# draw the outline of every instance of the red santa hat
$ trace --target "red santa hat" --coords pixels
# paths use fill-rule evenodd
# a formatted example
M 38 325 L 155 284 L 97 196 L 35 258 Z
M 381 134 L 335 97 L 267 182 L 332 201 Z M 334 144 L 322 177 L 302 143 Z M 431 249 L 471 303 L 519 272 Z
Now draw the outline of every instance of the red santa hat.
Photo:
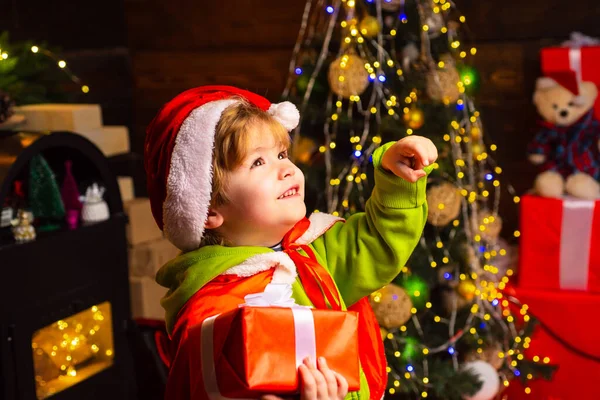
M 223 111 L 229 106 L 244 99 L 270 114 L 290 132 L 299 124 L 299 111 L 290 101 L 272 105 L 266 98 L 251 92 L 228 86 L 205 86 L 188 90 L 180 94 L 163 106 L 147 128 L 144 152 L 145 166 L 148 182 L 148 193 L 154 218 L 166 236 L 175 246 L 184 251 L 188 251 L 198 248 L 202 239 L 211 199 L 212 183 L 212 164 L 215 130 Z

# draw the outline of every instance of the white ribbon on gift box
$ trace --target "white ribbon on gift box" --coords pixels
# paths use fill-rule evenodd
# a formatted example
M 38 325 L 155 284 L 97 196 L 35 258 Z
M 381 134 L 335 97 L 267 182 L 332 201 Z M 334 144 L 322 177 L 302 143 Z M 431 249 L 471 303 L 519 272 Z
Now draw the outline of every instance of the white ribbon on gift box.
M 279 307 L 290 308 L 293 314 L 295 337 L 295 353 L 296 367 L 300 366 L 306 357 L 310 357 L 314 362 L 316 358 L 316 341 L 313 315 L 310 307 L 297 305 L 292 297 L 292 289 L 290 284 L 279 284 L 269 283 L 263 293 L 250 294 L 244 297 L 245 303 L 240 305 L 240 307 L 250 306 L 255 307 Z M 204 319 L 201 329 L 201 358 L 203 377 L 206 392 L 210 400 L 231 400 L 221 395 L 217 381 L 213 350 L 214 321 L 220 314 Z
M 559 277 L 560 289 L 587 290 L 588 286 L 589 266 L 589 262 L 591 247 L 592 225 L 595 207 L 595 201 L 583 200 L 568 198 L 563 200 L 563 212 L 561 225 Z

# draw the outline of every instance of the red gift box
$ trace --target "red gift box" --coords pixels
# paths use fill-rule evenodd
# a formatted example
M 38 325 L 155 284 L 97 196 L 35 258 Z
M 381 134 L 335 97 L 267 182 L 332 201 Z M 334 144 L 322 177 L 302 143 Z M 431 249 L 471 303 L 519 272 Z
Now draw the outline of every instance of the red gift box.
M 544 75 L 558 79 L 564 86 L 566 81 L 571 83 L 565 86 L 575 86 L 578 81 L 591 81 L 600 87 L 600 46 L 583 46 L 581 47 L 550 47 L 541 49 L 541 68 Z M 600 119 L 600 95 L 596 100 L 594 107 L 594 112 L 596 119 Z
M 542 327 L 538 326 L 531 337 L 530 348 L 525 352 L 528 359 L 538 356 L 542 360 L 548 356 L 550 364 L 558 365 L 558 369 L 550 382 L 542 379 L 530 381 L 524 386 L 517 377 L 512 380 L 509 387 L 503 394 L 509 400 L 575 400 L 600 398 L 600 363 L 575 352 L 580 350 L 598 360 L 600 356 L 600 342 L 597 338 L 597 333 L 600 328 L 598 313 L 600 306 L 600 295 L 582 292 L 563 291 L 559 292 L 531 290 L 516 287 L 515 296 L 524 304 L 529 306 L 529 313 L 546 326 L 558 339 Z M 567 349 L 560 341 L 575 348 L 575 351 Z M 531 394 L 525 394 L 524 387 L 530 387 Z
M 358 348 L 358 315 L 354 312 L 313 309 L 306 307 L 262 307 L 244 306 L 232 311 L 208 319 L 203 322 L 201 332 L 202 354 L 202 373 L 207 393 L 218 394 L 222 397 L 231 398 L 257 398 L 264 394 L 290 395 L 298 392 L 299 384 L 297 368 L 308 355 L 314 363 L 317 357 L 325 357 L 330 368 L 344 376 L 348 382 L 350 392 L 360 389 L 360 376 Z
M 519 274 L 519 286 L 523 288 L 557 290 L 585 290 L 593 292 L 600 292 L 600 201 L 590 201 L 567 198 L 557 199 L 526 195 L 521 199 L 521 228 Z

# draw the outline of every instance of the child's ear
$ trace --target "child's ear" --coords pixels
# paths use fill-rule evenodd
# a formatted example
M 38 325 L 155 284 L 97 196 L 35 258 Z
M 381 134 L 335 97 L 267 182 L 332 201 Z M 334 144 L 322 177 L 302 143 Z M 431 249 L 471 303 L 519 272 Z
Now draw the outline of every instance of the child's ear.
M 224 220 L 223 216 L 221 213 L 214 209 L 209 209 L 208 216 L 204 226 L 205 229 L 215 229 L 219 227 L 223 224 Z

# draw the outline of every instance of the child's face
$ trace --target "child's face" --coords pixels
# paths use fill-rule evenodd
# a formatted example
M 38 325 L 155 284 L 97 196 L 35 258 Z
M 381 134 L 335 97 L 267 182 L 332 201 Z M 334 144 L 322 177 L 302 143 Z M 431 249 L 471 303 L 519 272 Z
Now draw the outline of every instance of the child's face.
M 249 151 L 241 166 L 228 174 L 224 186 L 229 202 L 215 209 L 223 216 L 223 224 L 216 230 L 236 246 L 272 246 L 278 243 L 283 237 L 306 213 L 306 207 L 304 201 L 304 176 L 300 169 L 288 159 L 287 149 L 275 140 L 268 127 L 259 125 L 251 130 L 252 139 Z

